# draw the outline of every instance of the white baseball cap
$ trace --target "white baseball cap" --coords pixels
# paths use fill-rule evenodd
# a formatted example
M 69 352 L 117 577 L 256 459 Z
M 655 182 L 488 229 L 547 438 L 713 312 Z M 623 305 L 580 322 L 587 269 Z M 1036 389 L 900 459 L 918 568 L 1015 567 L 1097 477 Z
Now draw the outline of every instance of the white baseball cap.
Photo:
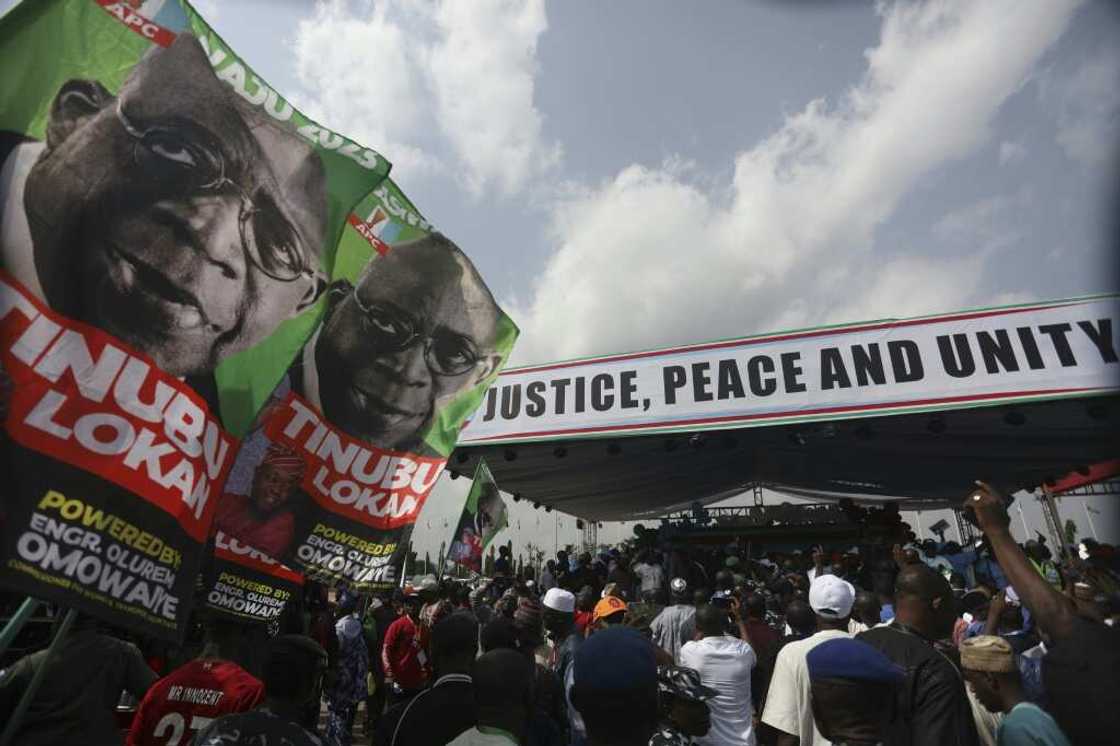
M 842 619 L 849 616 L 854 602 L 855 590 L 850 583 L 830 574 L 816 576 L 811 583 L 809 593 L 809 603 L 814 612 L 820 616 L 830 619 Z
M 575 596 L 569 591 L 558 588 L 551 588 L 546 593 L 543 600 L 544 607 L 556 611 L 564 613 L 573 613 L 575 609 Z

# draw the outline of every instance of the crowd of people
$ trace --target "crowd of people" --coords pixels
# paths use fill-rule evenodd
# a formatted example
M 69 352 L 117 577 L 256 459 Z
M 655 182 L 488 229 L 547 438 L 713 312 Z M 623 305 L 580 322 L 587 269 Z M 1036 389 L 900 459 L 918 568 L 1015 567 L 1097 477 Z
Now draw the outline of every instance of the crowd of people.
M 493 578 L 470 584 L 427 576 L 383 596 L 362 598 L 344 590 L 308 621 L 306 634 L 275 634 L 258 664 L 243 664 L 246 640 L 235 625 L 211 617 L 200 654 L 158 679 L 136 650 L 89 624 L 80 624 L 56 659 L 15 743 L 114 743 L 111 709 L 123 688 L 140 699 L 126 739 L 130 745 L 349 745 L 357 740 L 383 746 L 417 744 L 556 746 L 732 745 L 1057 746 L 1112 743 L 1120 729 L 1120 572 L 1113 548 L 1089 543 L 1063 561 L 1055 560 L 1044 541 L 1014 542 L 1003 497 L 980 483 L 963 504 L 984 537 L 978 547 L 940 542 L 913 543 L 900 522 L 896 541 L 830 551 L 822 546 L 752 557 L 739 543 L 704 549 L 670 548 L 652 540 L 594 554 L 560 552 L 535 573 L 513 574 L 507 552 L 498 557 Z M 36 652 L 0 674 L 0 716 L 8 712 L 43 658 Z

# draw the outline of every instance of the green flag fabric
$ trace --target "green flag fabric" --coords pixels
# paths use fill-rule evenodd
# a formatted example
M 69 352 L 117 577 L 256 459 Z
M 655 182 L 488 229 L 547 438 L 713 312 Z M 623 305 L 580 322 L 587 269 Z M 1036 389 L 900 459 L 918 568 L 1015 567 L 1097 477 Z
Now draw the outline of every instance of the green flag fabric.
M 456 562 L 478 573 L 482 572 L 482 559 L 484 552 L 498 532 L 508 526 L 507 509 L 496 483 L 485 461 L 480 459 L 460 518 L 456 526 L 448 556 L 451 561 Z
M 25 0 L 0 20 L 0 314 L 0 462 L 8 488 L 0 499 L 0 585 L 81 610 L 146 634 L 178 640 L 185 628 L 205 546 L 215 530 L 310 577 L 366 588 L 391 586 L 411 526 L 456 442 L 456 436 L 507 358 L 518 332 L 459 247 L 437 232 L 389 178 L 390 163 L 377 152 L 304 116 L 239 58 L 185 0 L 137 3 L 102 0 Z

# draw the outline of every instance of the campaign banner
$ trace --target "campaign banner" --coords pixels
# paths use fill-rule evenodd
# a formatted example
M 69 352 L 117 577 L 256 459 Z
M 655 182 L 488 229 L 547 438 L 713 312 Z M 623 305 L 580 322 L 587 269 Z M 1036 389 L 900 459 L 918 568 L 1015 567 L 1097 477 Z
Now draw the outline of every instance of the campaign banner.
M 242 620 L 269 622 L 279 617 L 288 601 L 298 594 L 305 580 L 302 575 L 284 566 L 259 550 L 250 547 L 219 531 L 215 535 L 213 556 L 204 580 L 205 603 L 207 607 L 221 614 Z
M 456 526 L 448 553 L 448 559 L 478 573 L 482 573 L 482 560 L 484 552 L 498 532 L 508 525 L 507 509 L 496 483 L 484 459 L 480 459 L 460 518 Z
M 886 320 L 765 335 L 725 341 L 504 370 L 487 393 L 485 402 L 460 435 L 461 446 L 759 426 L 1108 394 L 1120 390 L 1116 332 L 1120 329 L 1120 295 L 1103 296 L 979 310 L 902 320 Z
M 338 244 L 354 206 L 385 181 L 390 165 L 381 155 L 306 118 L 241 60 L 185 1 L 37 0 L 18 4 L 0 19 L 0 282 L 0 473 L 7 487 L 0 499 L 0 586 L 69 606 L 145 635 L 177 640 L 183 636 L 212 520 L 254 404 L 275 387 L 328 308 L 326 292 L 337 270 Z
M 216 527 L 321 583 L 343 583 L 358 592 L 396 587 L 412 527 L 456 443 L 464 420 L 476 409 L 510 353 L 518 329 L 497 304 L 475 268 L 457 245 L 434 229 L 388 178 L 354 210 L 342 235 L 324 317 L 249 426 L 218 505 Z

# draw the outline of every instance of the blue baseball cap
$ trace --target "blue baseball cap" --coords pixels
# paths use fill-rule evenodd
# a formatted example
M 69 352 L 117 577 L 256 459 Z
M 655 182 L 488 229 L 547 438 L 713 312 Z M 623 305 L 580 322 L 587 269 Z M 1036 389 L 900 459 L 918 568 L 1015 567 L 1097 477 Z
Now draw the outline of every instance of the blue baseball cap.
M 574 658 L 574 688 L 597 693 L 630 692 L 645 690 L 656 691 L 658 684 L 658 672 L 652 643 L 633 628 L 621 626 L 613 626 L 595 633 L 581 645 Z
M 819 679 L 828 678 L 857 680 L 877 683 L 900 683 L 905 677 L 904 670 L 874 647 L 861 641 L 849 638 L 836 638 L 819 644 L 810 650 L 806 658 L 810 679 Z

